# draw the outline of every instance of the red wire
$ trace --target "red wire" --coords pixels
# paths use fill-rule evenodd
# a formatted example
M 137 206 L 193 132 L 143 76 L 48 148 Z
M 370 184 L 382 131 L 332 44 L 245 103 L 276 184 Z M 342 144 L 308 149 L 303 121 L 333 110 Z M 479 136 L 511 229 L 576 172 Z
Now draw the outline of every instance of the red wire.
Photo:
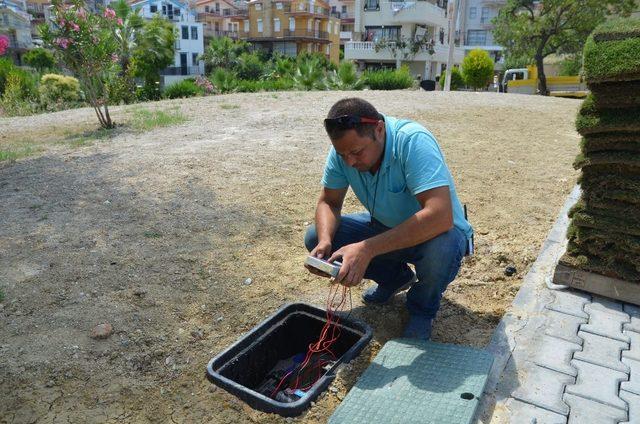
M 309 345 L 307 353 L 304 359 L 298 369 L 294 383 L 290 388 L 294 390 L 299 388 L 302 371 L 308 366 L 310 361 L 314 354 L 321 354 L 324 352 L 329 355 L 334 361 L 337 357 L 331 349 L 332 346 L 339 337 L 341 332 L 339 325 L 340 318 L 335 314 L 346 304 L 347 291 L 350 295 L 350 287 L 342 286 L 335 284 L 330 289 L 327 301 L 326 316 L 326 321 L 321 330 L 319 338 L 316 342 Z M 319 360 L 308 372 L 312 372 L 317 369 L 319 373 L 312 383 L 300 390 L 305 391 L 312 387 L 321 377 L 321 369 L 331 361 Z M 295 368 L 283 376 L 270 397 L 273 398 L 282 385 L 295 370 Z M 334 306 L 340 287 L 342 287 L 342 294 L 340 300 L 336 306 Z M 330 338 L 327 340 L 328 332 L 332 332 Z

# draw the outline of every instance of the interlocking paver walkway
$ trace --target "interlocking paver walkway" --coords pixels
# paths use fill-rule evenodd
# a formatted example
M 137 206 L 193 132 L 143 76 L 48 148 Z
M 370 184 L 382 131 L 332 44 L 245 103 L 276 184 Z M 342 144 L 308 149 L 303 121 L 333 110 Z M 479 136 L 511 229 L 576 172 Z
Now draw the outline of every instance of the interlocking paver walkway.
M 522 286 L 511 307 L 500 323 L 488 348 L 496 358 L 477 420 L 483 423 L 575 423 L 640 424 L 640 307 L 551 284 L 553 272 L 558 259 L 565 251 L 567 241 L 557 235 L 565 233 L 568 221 L 566 213 L 579 197 L 579 189 L 575 188 L 569 197 L 537 260 L 525 278 Z

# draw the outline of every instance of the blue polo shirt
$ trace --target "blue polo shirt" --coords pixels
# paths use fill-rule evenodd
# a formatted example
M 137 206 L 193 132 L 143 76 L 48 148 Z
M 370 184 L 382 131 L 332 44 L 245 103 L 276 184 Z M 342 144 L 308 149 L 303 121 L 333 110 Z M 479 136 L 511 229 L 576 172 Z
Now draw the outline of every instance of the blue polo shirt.
M 473 232 L 472 227 L 464 217 L 464 210 L 458 198 L 452 177 L 445 162 L 443 155 L 434 136 L 422 126 L 415 122 L 385 116 L 386 137 L 384 155 L 379 171 L 380 175 L 372 175 L 369 171 L 361 172 L 347 165 L 332 146 L 327 158 L 322 183 L 328 189 L 342 189 L 350 186 L 361 203 L 366 207 L 376 220 L 388 227 L 395 227 L 422 209 L 414 195 L 437 187 L 448 186 L 450 192 L 454 223 L 469 239 Z

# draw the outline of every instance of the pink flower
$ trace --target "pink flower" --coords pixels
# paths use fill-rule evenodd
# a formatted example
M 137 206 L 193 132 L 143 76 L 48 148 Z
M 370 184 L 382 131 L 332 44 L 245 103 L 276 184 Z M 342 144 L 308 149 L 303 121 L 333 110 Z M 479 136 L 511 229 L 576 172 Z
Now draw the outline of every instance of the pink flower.
M 75 23 L 70 23 L 71 27 L 73 31 L 78 32 L 80 29 L 80 27 Z
M 64 18 L 60 18 L 59 20 L 59 24 L 62 28 L 63 27 L 66 25 L 66 22 Z
M 78 9 L 76 13 L 79 18 L 83 20 L 87 19 L 86 18 L 86 13 L 84 9 L 80 8 L 81 9 Z
M 108 19 L 114 19 L 116 16 L 116 11 L 110 8 L 106 8 L 104 12 L 104 17 Z
M 114 53 L 111 56 L 111 60 L 113 63 L 117 63 L 119 59 L 118 55 Z
M 120 18 L 117 19 L 117 24 L 121 26 L 123 25 L 123 20 Z
M 0 35 L 0 55 L 4 55 L 9 45 L 9 39 L 8 37 L 4 35 Z
M 67 49 L 70 43 L 70 40 L 66 38 L 56 38 L 54 41 L 55 45 L 56 44 L 63 49 Z

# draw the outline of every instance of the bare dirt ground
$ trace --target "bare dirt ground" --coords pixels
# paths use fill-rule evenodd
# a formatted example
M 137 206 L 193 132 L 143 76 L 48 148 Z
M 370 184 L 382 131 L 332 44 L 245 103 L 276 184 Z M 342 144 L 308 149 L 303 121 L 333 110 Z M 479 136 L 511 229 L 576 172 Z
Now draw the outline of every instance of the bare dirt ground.
M 54 141 L 70 131 L 95 130 L 97 121 L 90 108 L 32 117 L 0 119 L 0 144 L 54 140 L 36 155 L 0 165 L 0 286 L 6 297 L 0 305 L 0 423 L 66 422 L 281 423 L 283 418 L 254 411 L 204 378 L 206 362 L 286 302 L 303 301 L 323 305 L 328 293 L 328 281 L 308 274 L 302 265 L 306 253 L 302 241 L 305 229 L 312 221 L 321 172 L 329 145 L 320 122 L 333 102 L 350 93 L 337 92 L 287 93 L 219 96 L 148 104 L 143 108 L 178 108 L 190 121 L 142 133 L 120 129 L 108 138 L 74 147 Z M 480 93 L 372 92 L 356 93 L 372 102 L 385 114 L 412 118 L 426 125 L 438 138 L 476 231 L 477 255 L 466 261 L 457 280 L 448 287 L 435 327 L 434 340 L 484 347 L 538 251 L 577 175 L 570 166 L 578 150 L 578 136 L 572 125 L 579 101 L 531 96 Z M 353 290 L 354 314 L 373 325 L 374 341 L 352 364 L 341 371 L 332 388 L 295 422 L 324 423 L 381 345 L 399 334 L 406 317 L 403 294 L 386 307 L 362 307 L 359 297 L 366 284 Z M 103 341 L 90 338 L 91 328 L 104 321 L 113 324 L 113 334 Z M 130 107 L 115 108 L 116 120 L 125 121 Z M 508 277 L 503 273 L 506 265 L 515 265 L 518 274 Z M 351 196 L 346 211 L 363 209 Z

